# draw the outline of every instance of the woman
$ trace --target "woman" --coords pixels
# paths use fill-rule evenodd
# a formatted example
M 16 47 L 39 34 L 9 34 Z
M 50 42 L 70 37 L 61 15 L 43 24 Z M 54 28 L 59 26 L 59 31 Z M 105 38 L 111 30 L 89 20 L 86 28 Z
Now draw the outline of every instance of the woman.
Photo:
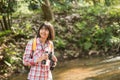
M 33 40 L 30 40 L 27 45 L 25 51 L 23 58 L 23 64 L 29 66 L 31 66 L 30 71 L 28 75 L 28 80 L 52 80 L 52 76 L 50 68 L 50 65 L 49 54 L 52 53 L 52 59 L 56 64 L 57 60 L 57 59 L 55 55 L 54 54 L 54 49 L 52 40 L 54 39 L 54 29 L 52 25 L 48 22 L 45 22 L 39 27 L 37 36 L 36 41 L 36 50 L 35 50 L 33 54 L 32 52 L 32 48 Z

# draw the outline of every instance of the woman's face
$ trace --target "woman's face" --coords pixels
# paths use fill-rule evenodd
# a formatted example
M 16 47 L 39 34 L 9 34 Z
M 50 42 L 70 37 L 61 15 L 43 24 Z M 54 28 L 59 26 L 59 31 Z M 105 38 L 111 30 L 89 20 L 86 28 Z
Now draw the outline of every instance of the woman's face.
M 47 39 L 49 34 L 49 30 L 47 29 L 43 26 L 40 30 L 40 32 L 39 33 L 41 38 L 46 39 Z

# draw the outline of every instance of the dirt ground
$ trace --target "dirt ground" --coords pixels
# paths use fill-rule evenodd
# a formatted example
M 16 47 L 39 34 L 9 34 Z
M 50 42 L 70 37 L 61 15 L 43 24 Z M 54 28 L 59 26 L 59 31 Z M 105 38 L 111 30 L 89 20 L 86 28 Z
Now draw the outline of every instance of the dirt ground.
M 54 79 L 55 80 L 120 80 L 119 73 L 120 75 L 120 61 L 116 59 L 117 60 L 113 60 L 114 58 L 110 60 L 111 59 L 104 59 L 106 60 L 100 59 L 99 59 L 95 58 L 97 59 L 81 60 L 76 60 L 68 62 L 65 62 L 63 65 L 60 69 L 53 73 Z M 115 77 L 119 79 L 117 79 L 113 78 Z M 66 67 L 66 69 L 63 68 Z M 69 67 L 68 65 L 69 62 Z

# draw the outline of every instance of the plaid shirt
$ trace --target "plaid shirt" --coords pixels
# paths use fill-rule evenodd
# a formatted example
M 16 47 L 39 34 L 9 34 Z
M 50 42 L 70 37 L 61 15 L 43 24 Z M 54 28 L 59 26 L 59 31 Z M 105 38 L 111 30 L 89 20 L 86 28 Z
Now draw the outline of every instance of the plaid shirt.
M 49 54 L 50 50 L 49 46 L 50 42 L 49 41 L 45 43 L 45 45 L 43 49 L 42 45 L 40 41 L 40 38 L 37 38 L 36 41 L 36 50 L 35 50 L 33 54 L 32 52 L 32 46 L 33 40 L 30 40 L 27 45 L 25 51 L 23 58 L 23 63 L 24 65 L 28 65 L 29 64 L 31 66 L 30 71 L 28 75 L 28 79 L 31 80 L 52 80 L 52 75 L 50 69 L 50 61 L 48 60 L 47 59 L 48 65 L 41 64 L 41 62 L 37 63 L 36 64 L 36 60 L 42 56 L 43 52 L 48 51 Z M 54 49 L 52 49 L 53 55 L 54 53 Z

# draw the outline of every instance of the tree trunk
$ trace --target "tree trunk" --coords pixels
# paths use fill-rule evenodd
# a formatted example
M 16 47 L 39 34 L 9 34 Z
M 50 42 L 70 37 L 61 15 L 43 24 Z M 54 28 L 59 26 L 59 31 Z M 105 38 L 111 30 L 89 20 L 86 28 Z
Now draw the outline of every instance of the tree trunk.
M 3 16 L 3 21 L 5 30 L 8 30 L 9 29 L 7 23 L 6 16 Z
M 5 29 L 3 24 L 1 20 L 0 20 L 1 32 L 3 30 L 4 32 Z
M 44 3 L 41 3 L 41 7 L 44 15 L 45 20 L 50 21 L 50 20 L 54 20 L 53 12 L 52 12 L 49 0 L 44 0 Z
M 7 16 L 8 20 L 8 29 L 11 29 L 11 24 L 10 15 L 9 12 Z
M 12 0 L 9 0 L 8 4 L 9 2 L 7 12 L 7 16 L 8 28 L 11 29 L 11 25 L 10 21 L 11 15 L 10 17 L 10 12 L 12 9 L 12 7 L 10 3 L 12 3 Z
M 3 15 L 1 19 L 0 24 L 2 28 L 0 28 L 4 31 L 5 30 L 11 29 L 11 21 L 12 23 L 11 18 L 12 12 L 11 14 L 12 10 L 11 12 L 12 8 L 11 4 L 12 5 L 11 3 L 15 2 L 13 0 L 9 0 L 6 4 L 4 0 L 3 0 L 1 1 L 0 2 L 0 14 Z M 4 6 L 7 4 L 9 6 Z M 4 16 L 4 14 L 5 14 L 5 15 Z
M 100 0 L 92 0 L 94 5 L 96 6 L 99 2 L 100 4 Z
M 105 4 L 106 6 L 110 6 L 111 4 L 110 0 L 105 0 Z
M 94 5 L 96 5 L 96 1 L 94 0 L 92 0 Z

